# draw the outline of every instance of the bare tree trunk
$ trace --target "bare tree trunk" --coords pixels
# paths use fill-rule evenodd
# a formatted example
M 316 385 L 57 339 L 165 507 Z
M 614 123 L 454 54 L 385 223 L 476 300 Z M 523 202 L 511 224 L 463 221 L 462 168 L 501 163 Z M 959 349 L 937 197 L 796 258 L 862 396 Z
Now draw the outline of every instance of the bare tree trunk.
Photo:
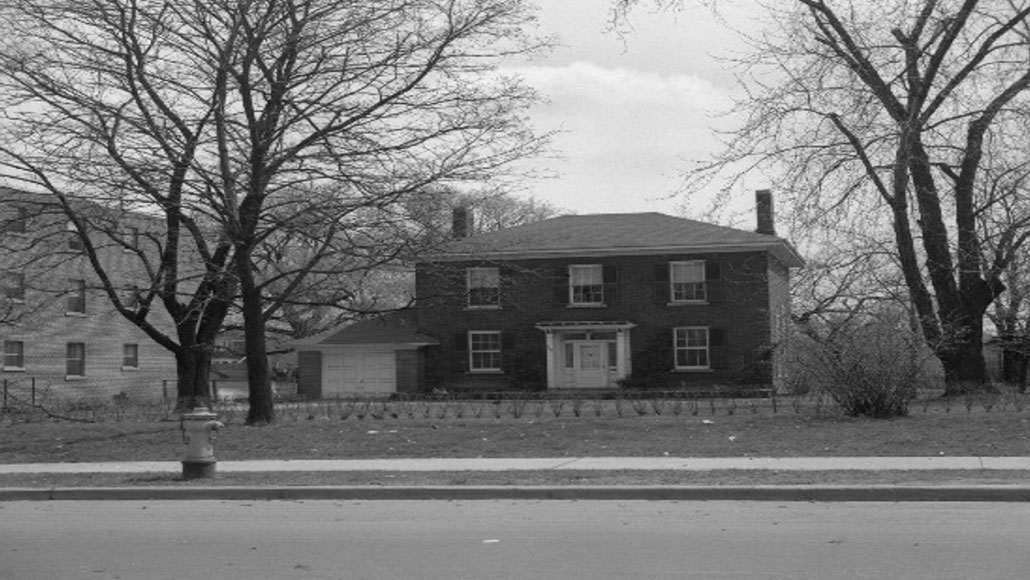
M 253 269 L 248 255 L 237 255 L 237 270 L 239 279 L 244 323 L 246 359 L 248 382 L 249 408 L 246 423 L 250 425 L 274 422 L 274 408 L 271 390 L 263 310 L 264 306 L 260 291 L 255 282 Z
M 178 408 L 183 409 L 192 409 L 200 406 L 209 407 L 211 402 L 210 379 L 212 356 L 212 348 L 208 345 L 193 344 L 176 352 Z

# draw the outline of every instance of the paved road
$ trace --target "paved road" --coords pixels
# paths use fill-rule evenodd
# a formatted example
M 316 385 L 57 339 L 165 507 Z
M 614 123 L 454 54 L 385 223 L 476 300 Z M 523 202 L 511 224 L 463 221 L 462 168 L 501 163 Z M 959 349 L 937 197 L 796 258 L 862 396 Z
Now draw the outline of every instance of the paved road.
M 843 503 L 579 501 L 488 501 L 132 502 L 65 502 L 12 502 L 0 504 L 0 578 L 65 580 L 152 579 L 426 579 L 466 580 L 543 579 L 887 579 L 1024 579 L 1030 570 L 1030 506 L 1023 504 Z

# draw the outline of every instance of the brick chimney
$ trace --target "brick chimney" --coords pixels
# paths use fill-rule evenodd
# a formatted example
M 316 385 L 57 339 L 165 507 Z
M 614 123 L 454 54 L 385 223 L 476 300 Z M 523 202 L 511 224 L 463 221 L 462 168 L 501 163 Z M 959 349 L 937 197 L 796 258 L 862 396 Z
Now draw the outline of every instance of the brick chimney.
M 472 232 L 473 226 L 471 210 L 464 206 L 458 206 L 453 208 L 452 213 L 452 237 L 455 239 L 460 239 L 468 237 Z
M 755 191 L 757 224 L 756 233 L 775 236 L 773 196 L 771 190 L 765 189 Z

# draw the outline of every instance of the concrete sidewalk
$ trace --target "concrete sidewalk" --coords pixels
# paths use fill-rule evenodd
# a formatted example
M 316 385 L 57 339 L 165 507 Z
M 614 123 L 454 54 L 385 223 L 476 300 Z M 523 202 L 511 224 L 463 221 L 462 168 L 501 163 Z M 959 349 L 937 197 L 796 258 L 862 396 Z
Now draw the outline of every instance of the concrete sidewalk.
M 396 459 L 219 461 L 217 468 L 220 473 L 258 472 L 290 472 L 405 471 L 428 472 L 450 471 L 491 472 L 499 471 L 650 470 L 689 471 L 742 470 L 802 471 L 969 470 L 1030 470 L 1030 457 L 960 457 L 932 456 L 928 457 L 791 457 L 781 458 L 759 457 L 724 458 L 634 457 L 490 458 L 412 458 Z M 180 461 L 147 462 L 54 463 L 0 464 L 0 474 L 87 473 L 127 473 L 182 472 Z

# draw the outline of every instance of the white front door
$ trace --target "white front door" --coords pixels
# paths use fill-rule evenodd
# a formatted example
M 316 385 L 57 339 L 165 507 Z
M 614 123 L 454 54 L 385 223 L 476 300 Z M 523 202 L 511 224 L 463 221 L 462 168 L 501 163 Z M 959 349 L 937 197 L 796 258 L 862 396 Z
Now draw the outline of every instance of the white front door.
M 323 396 L 346 395 L 378 394 L 395 392 L 396 386 L 395 356 L 393 352 L 349 352 L 343 353 L 327 353 L 324 358 L 325 362 L 323 369 Z
M 599 388 L 607 386 L 608 380 L 607 343 L 601 342 L 574 342 L 573 347 L 573 386 L 577 388 Z

